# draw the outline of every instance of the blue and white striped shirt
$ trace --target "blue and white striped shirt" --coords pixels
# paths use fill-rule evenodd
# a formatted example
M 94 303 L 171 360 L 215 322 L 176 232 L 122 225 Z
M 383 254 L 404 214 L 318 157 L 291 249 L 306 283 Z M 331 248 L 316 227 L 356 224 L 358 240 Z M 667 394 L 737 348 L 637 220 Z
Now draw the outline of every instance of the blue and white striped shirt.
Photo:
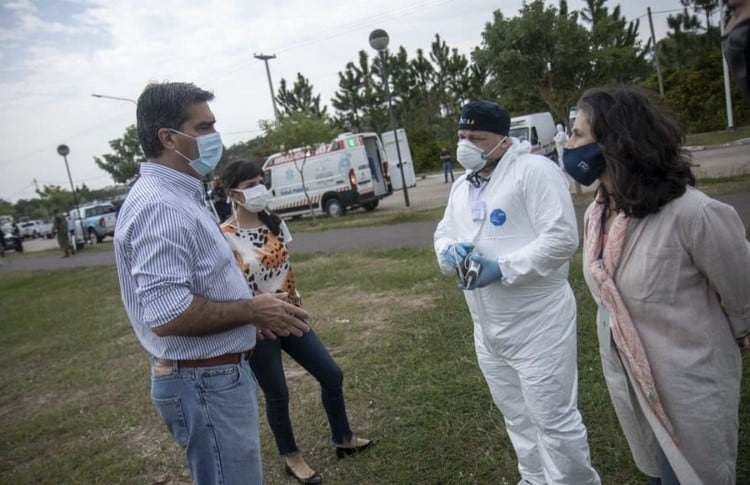
M 215 302 L 249 299 L 252 295 L 229 246 L 215 221 L 203 203 L 203 189 L 201 181 L 160 164 L 152 162 L 142 162 L 140 170 L 140 177 L 132 187 L 118 215 L 114 242 L 115 254 L 122 299 L 130 321 L 141 344 L 152 356 L 171 360 L 204 359 L 228 353 L 247 351 L 255 346 L 255 327 L 249 323 L 221 333 L 202 336 L 174 336 L 160 337 L 151 330 L 172 320 L 189 308 L 194 294 Z

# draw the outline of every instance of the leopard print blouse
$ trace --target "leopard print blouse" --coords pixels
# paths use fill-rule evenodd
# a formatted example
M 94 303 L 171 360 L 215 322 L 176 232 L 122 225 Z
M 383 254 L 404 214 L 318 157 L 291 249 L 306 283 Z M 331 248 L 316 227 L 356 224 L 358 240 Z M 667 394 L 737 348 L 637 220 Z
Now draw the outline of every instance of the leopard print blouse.
M 287 244 L 292 238 L 285 223 L 283 221 L 278 237 L 265 225 L 249 229 L 239 228 L 231 218 L 221 226 L 222 231 L 233 249 L 236 260 L 247 281 L 250 288 L 254 293 L 286 292 L 290 303 L 300 306 L 300 298 L 295 286 L 295 282 L 289 259 Z

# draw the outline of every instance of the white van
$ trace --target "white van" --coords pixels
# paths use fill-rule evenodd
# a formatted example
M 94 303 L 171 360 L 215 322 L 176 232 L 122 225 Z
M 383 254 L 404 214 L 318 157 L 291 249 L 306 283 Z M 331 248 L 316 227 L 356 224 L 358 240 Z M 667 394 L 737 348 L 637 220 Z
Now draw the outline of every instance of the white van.
M 343 133 L 329 144 L 320 145 L 314 153 L 306 157 L 300 148 L 270 156 L 263 165 L 264 181 L 272 196 L 269 202 L 269 209 L 283 217 L 299 216 L 309 213 L 311 203 L 313 208 L 325 211 L 331 217 L 341 216 L 349 209 L 362 207 L 369 212 L 377 207 L 380 199 L 391 195 L 392 189 L 384 149 L 376 133 Z M 304 187 L 301 173 L 304 174 Z
M 413 161 L 407 136 L 404 128 L 398 128 L 396 132 L 398 139 L 398 151 L 396 147 L 394 132 L 388 131 L 380 134 L 385 151 L 389 163 L 392 186 L 394 190 L 400 190 L 403 188 L 405 179 L 407 187 L 416 187 L 416 178 Z M 401 166 L 399 166 L 399 152 L 401 159 Z M 403 171 L 403 181 L 402 178 L 402 169 Z
M 528 141 L 534 146 L 536 141 L 539 147 L 538 152 L 553 159 L 557 159 L 554 137 L 556 130 L 552 115 L 548 112 L 528 114 L 511 118 L 509 136 Z

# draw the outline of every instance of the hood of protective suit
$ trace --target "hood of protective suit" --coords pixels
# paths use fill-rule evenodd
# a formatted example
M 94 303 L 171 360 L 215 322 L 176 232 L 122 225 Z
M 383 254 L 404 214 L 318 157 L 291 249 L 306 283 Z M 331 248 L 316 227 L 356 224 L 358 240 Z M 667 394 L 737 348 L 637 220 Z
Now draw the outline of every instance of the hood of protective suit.
M 516 138 L 510 137 L 510 139 L 513 143 L 512 145 L 503 156 L 501 160 L 507 157 L 515 158 L 519 156 L 527 153 L 531 153 L 532 147 L 529 141 L 525 140 L 520 140 Z
M 528 141 L 519 139 L 512 137 L 508 137 L 512 144 L 503 155 L 495 164 L 495 170 L 499 166 L 504 164 L 511 163 L 519 156 L 527 153 L 531 153 L 532 147 Z

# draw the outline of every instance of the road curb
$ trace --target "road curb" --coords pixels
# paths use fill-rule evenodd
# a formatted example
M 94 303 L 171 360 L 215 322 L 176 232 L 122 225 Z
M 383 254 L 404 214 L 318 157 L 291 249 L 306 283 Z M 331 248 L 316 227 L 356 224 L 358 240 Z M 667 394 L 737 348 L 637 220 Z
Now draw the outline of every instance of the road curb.
M 737 140 L 733 141 L 722 144 L 710 145 L 703 145 L 685 146 L 685 149 L 691 152 L 723 148 L 734 146 L 750 144 L 750 138 L 744 138 Z

